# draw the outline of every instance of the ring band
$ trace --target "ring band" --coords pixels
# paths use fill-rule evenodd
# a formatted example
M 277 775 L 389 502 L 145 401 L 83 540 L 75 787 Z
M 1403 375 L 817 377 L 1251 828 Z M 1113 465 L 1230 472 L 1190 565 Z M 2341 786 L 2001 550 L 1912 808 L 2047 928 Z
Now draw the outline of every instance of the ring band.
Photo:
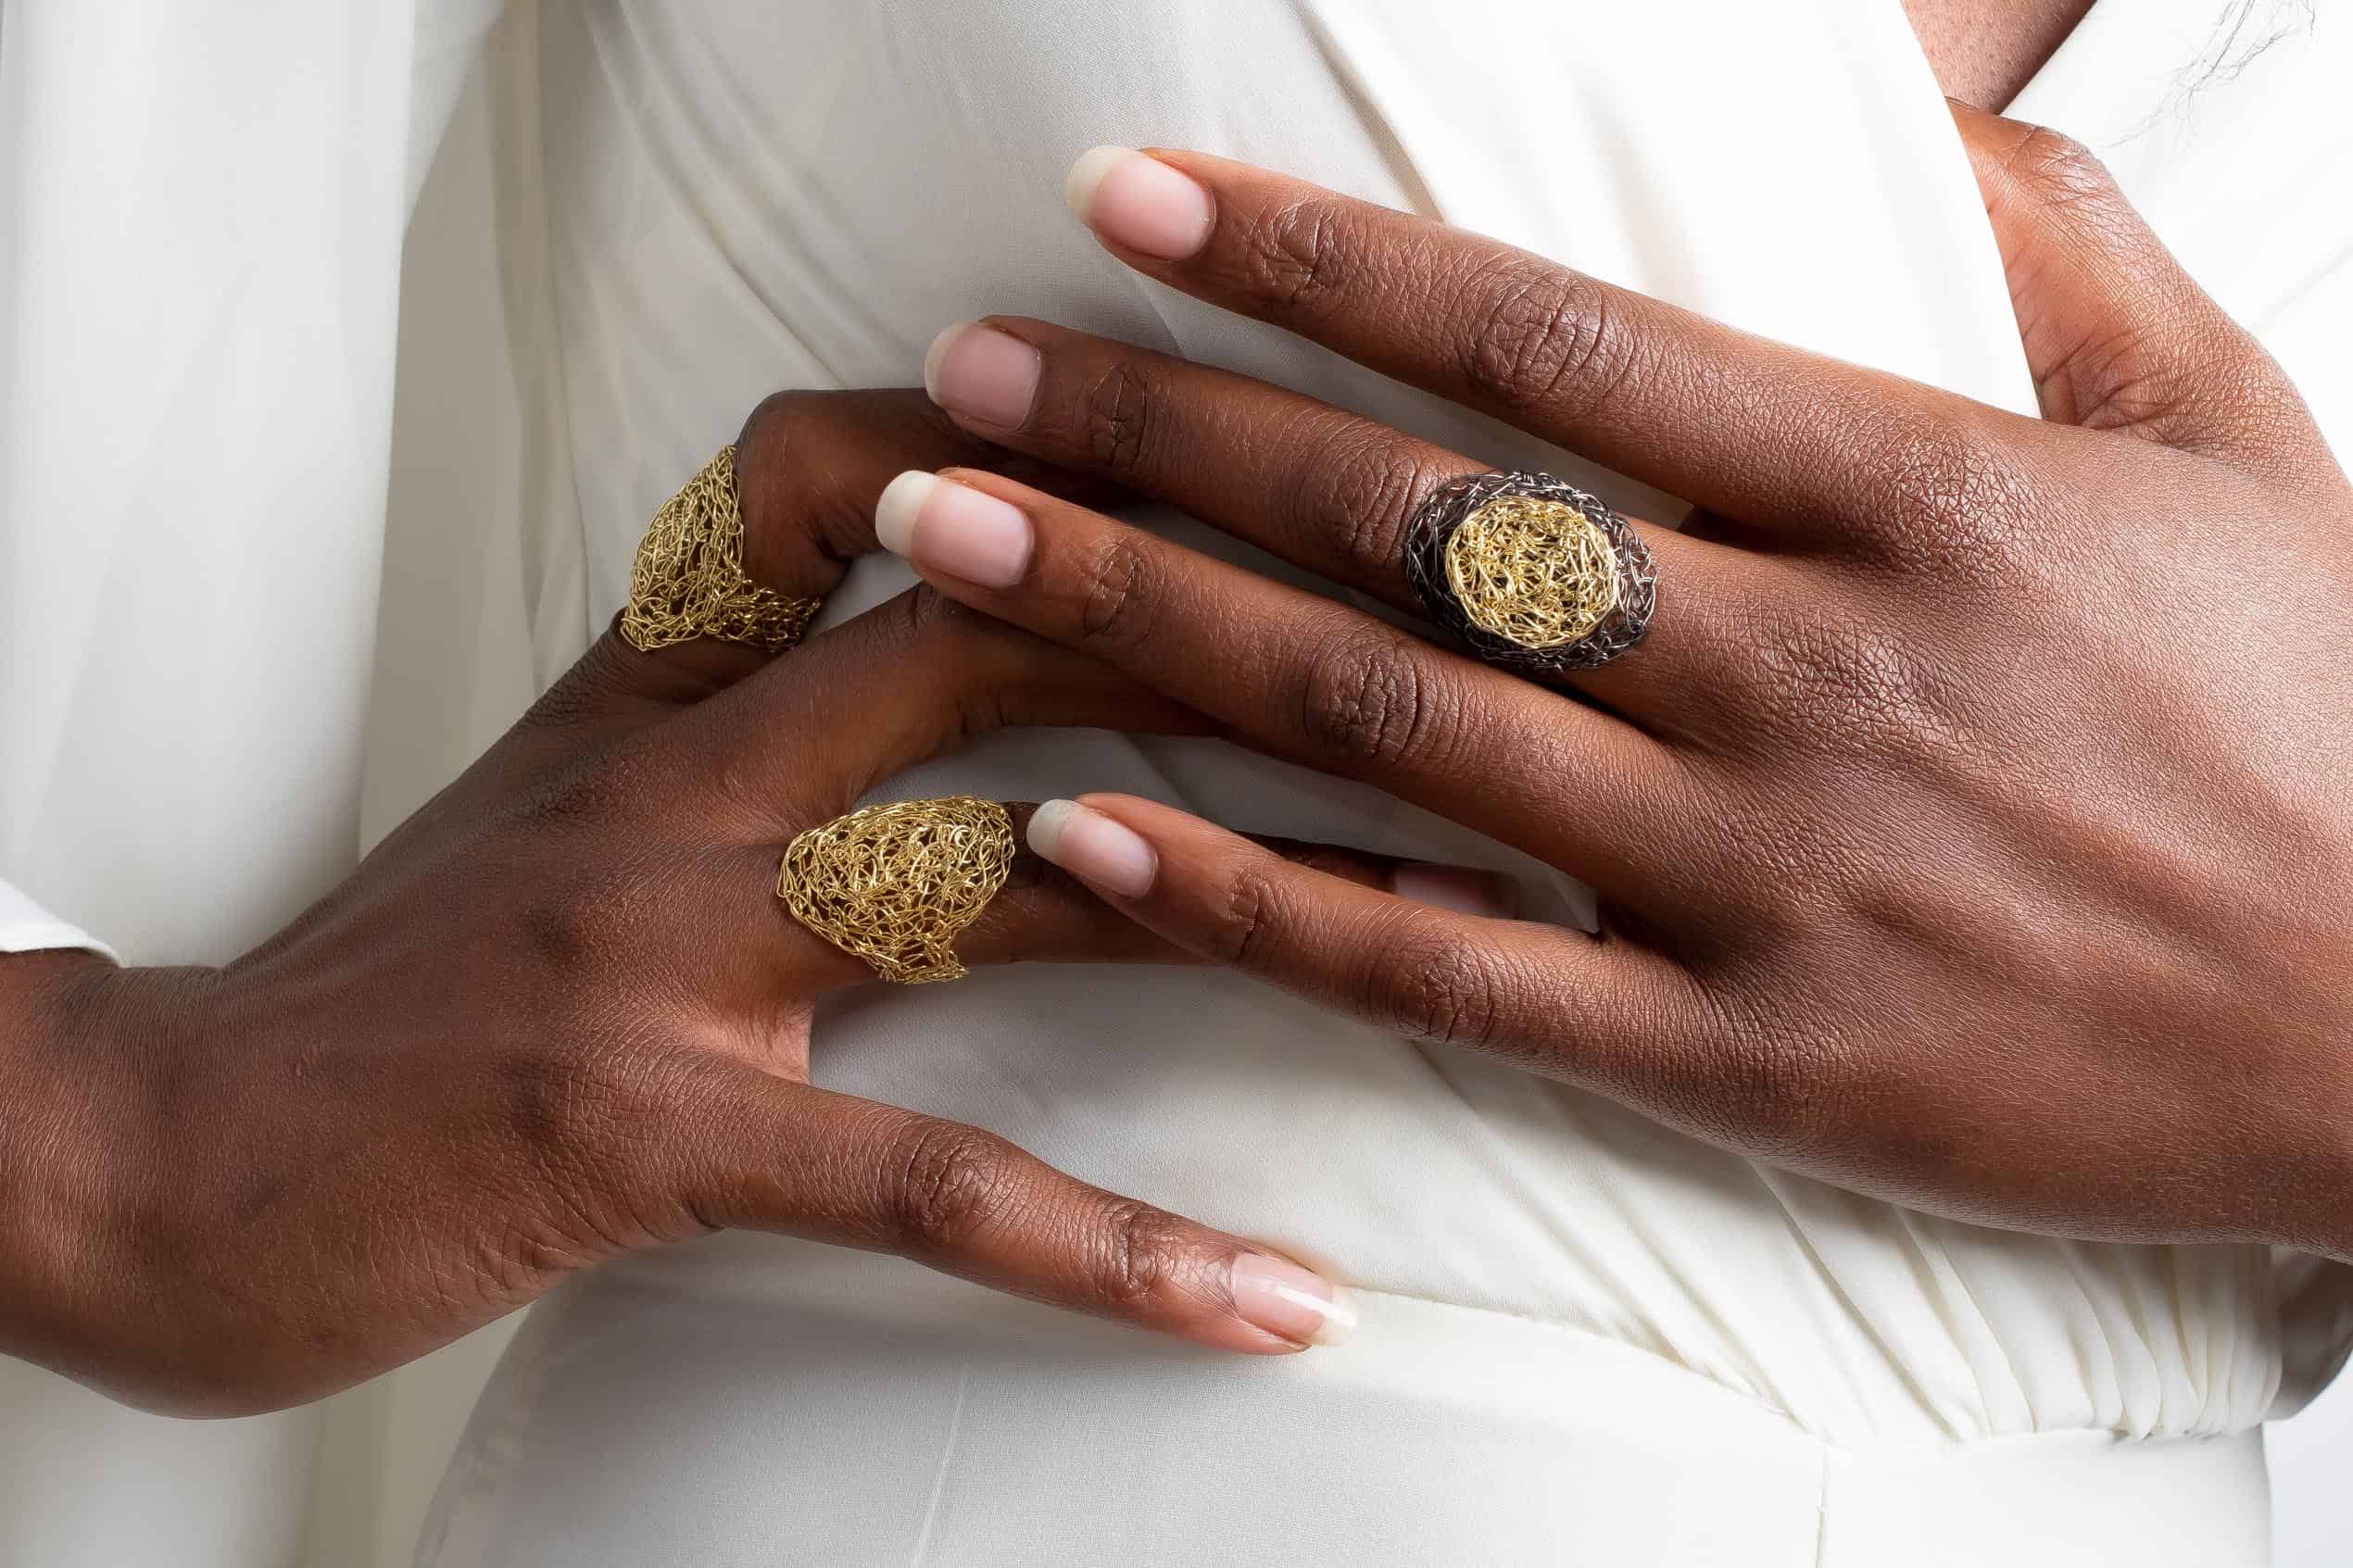
M 997 801 L 962 796 L 873 805 L 798 834 L 786 848 L 775 892 L 797 920 L 837 947 L 869 963 L 886 982 L 915 984 L 958 979 L 967 972 L 952 950 L 953 940 L 980 915 L 1006 881 L 1015 852 L 1010 817 Z
M 735 464 L 736 446 L 726 445 L 656 514 L 641 541 L 633 562 L 629 601 L 619 624 L 623 636 L 641 653 L 703 637 L 756 646 L 774 657 L 799 643 L 821 600 L 788 596 L 751 582 L 742 567 L 743 525 Z
M 1649 550 L 1626 521 L 1596 497 L 1548 474 L 1491 471 L 1463 476 L 1442 484 L 1416 508 L 1405 533 L 1404 571 L 1426 612 L 1492 664 L 1537 674 L 1595 668 L 1622 656 L 1642 641 L 1655 606 L 1655 566 Z

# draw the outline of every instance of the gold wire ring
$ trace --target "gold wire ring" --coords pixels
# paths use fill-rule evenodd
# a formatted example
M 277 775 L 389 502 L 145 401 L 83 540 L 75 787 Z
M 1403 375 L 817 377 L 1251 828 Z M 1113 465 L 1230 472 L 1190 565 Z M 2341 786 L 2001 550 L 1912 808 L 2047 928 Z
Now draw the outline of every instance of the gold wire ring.
M 1655 567 L 1649 550 L 1627 521 L 1597 498 L 1548 474 L 1488 472 L 1462 476 L 1441 486 L 1417 508 L 1406 533 L 1403 569 L 1425 610 L 1491 663 L 1541 674 L 1597 667 L 1623 655 L 1642 641 L 1656 604 Z
M 641 541 L 633 562 L 629 602 L 621 620 L 620 632 L 632 646 L 644 652 L 701 637 L 752 645 L 774 656 L 799 644 L 822 601 L 785 596 L 750 581 L 742 566 L 743 526 L 735 462 L 736 446 L 726 445 L 657 513 Z
M 870 806 L 799 834 L 786 847 L 775 891 L 796 919 L 839 949 L 867 961 L 886 982 L 915 984 L 958 979 L 967 972 L 950 945 L 978 917 L 1006 881 L 1015 852 L 1010 818 L 999 802 L 961 796 Z

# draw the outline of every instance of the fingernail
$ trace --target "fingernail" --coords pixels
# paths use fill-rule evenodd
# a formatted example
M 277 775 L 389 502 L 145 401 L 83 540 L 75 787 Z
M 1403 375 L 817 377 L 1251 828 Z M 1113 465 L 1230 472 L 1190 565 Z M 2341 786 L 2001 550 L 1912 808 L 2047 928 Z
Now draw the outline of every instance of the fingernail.
M 944 330 L 931 344 L 925 361 L 925 386 L 933 402 L 950 412 L 991 425 L 1013 429 L 1025 422 L 1039 382 L 1041 360 L 1038 348 L 1013 336 L 975 322 L 959 322 Z
M 1114 244 L 1163 259 L 1182 259 L 1199 251 L 1210 236 L 1214 211 L 1210 194 L 1202 185 L 1167 164 L 1124 146 L 1098 146 L 1082 155 L 1073 165 L 1066 180 L 1066 198 L 1074 214 Z
M 1513 918 L 1516 903 L 1509 881 L 1492 872 L 1470 867 L 1409 861 L 1397 867 L 1392 874 L 1392 889 L 1405 898 L 1470 915 L 1496 918 Z
M 1019 508 L 963 484 L 920 470 L 910 470 L 890 481 L 875 505 L 875 537 L 886 548 L 919 565 L 988 587 L 1003 589 L 1018 583 L 1026 571 L 1034 544 L 1030 521 Z
M 1302 1346 L 1326 1347 L 1340 1344 L 1352 1335 L 1358 1320 L 1355 1306 L 1346 1291 L 1297 1264 L 1269 1255 L 1244 1253 L 1235 1259 L 1229 1285 L 1239 1316 L 1262 1331 Z
M 1157 855 L 1147 841 L 1115 820 L 1069 799 L 1045 801 L 1031 816 L 1026 831 L 1027 844 L 1036 854 L 1082 880 L 1122 897 L 1139 897 L 1151 890 L 1157 873 Z

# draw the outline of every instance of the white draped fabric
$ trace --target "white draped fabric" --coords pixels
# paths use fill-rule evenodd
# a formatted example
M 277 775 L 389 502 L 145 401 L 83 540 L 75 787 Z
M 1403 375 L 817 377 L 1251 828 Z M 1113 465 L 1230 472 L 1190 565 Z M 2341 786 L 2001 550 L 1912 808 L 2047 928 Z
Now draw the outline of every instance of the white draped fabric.
M 71 921 L 137 961 L 225 958 L 276 925 L 498 732 L 616 608 L 641 521 L 773 387 L 908 383 L 939 325 L 989 309 L 1041 314 L 1302 385 L 1488 458 L 1569 470 L 1655 516 L 1660 498 L 1132 277 L 1060 210 L 1062 168 L 1099 141 L 1202 145 L 1467 224 L 1772 335 L 2031 409 L 2001 272 L 1943 105 L 1894 0 L 1085 4 L 728 0 L 377 6 L 6 0 L 0 30 L 0 947 L 57 945 Z M 2353 1338 L 2353 1275 L 2252 1248 L 2118 1248 L 1993 1233 L 1862 1200 L 1702 1148 L 1617 1109 L 1480 1060 L 1407 1047 L 1217 973 L 1027 971 L 842 1002 L 820 1016 L 819 1080 L 990 1125 L 1074 1171 L 1320 1259 L 1365 1298 L 1358 1341 L 1277 1364 L 1218 1364 L 879 1260 L 732 1236 L 600 1271 L 531 1314 L 459 1449 L 424 1545 L 435 1563 L 1252 1559 L 1315 1546 L 1356 1561 L 1980 1562 L 2057 1547 L 2135 1563 L 2262 1562 L 2260 1421 L 2309 1397 Z M 2353 144 L 2341 29 L 2217 42 L 2208 0 L 2108 0 L 2017 107 L 2095 140 L 2196 273 L 2288 363 L 2344 445 L 2353 426 L 2353 204 L 2322 202 Z M 305 1414 L 198 1428 L 129 1415 L 19 1366 L 0 1371 L 0 1562 L 396 1562 L 482 1353 L 473 1346 Z M 1249 826 L 1534 870 L 1392 802 L 1205 745 L 1084 735 L 1005 737 L 893 787 L 1027 797 L 1126 787 Z M 903 569 L 864 562 L 833 617 L 897 591 Z

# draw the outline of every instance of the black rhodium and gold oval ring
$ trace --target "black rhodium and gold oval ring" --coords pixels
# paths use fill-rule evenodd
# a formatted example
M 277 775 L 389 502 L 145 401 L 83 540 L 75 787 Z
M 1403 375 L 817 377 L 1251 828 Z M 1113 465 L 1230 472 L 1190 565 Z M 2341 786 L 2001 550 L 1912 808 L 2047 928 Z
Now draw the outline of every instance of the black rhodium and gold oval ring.
M 1547 674 L 1602 666 L 1628 653 L 1642 640 L 1656 604 L 1656 572 L 1651 553 L 1626 521 L 1596 497 L 1548 474 L 1492 471 L 1462 476 L 1441 486 L 1416 510 L 1405 533 L 1405 573 L 1426 611 L 1488 662 L 1529 673 Z

